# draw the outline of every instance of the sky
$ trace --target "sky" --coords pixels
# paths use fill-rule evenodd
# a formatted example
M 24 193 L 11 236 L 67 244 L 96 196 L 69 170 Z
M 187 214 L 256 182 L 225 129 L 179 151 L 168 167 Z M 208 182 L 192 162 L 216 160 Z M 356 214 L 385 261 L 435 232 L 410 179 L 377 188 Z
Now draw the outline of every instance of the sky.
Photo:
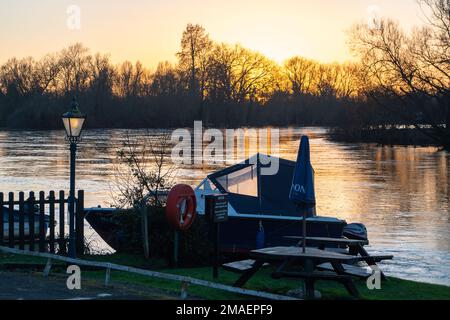
M 204 26 L 212 39 L 218 42 L 238 43 L 250 49 L 258 51 L 280 63 L 293 55 L 298 55 L 324 62 L 343 61 L 351 59 L 346 43 L 346 32 L 355 22 L 368 22 L 370 15 L 379 15 L 392 18 L 398 21 L 406 28 L 423 22 L 416 0 L 208 0 L 25 0 L 1 0 L 0 5 L 0 64 L 12 56 L 21 57 L 32 56 L 38 58 L 50 52 L 55 52 L 76 42 L 81 42 L 93 52 L 109 53 L 114 63 L 139 60 L 149 67 L 155 67 L 159 61 L 176 61 L 175 53 L 179 50 L 181 35 L 187 23 L 198 23 Z M 75 12 L 79 7 L 79 20 Z

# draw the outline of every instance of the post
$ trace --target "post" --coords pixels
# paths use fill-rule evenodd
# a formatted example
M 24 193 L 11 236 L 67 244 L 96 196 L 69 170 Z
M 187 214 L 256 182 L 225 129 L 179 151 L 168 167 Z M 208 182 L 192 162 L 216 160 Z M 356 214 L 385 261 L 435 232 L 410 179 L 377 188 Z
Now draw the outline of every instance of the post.
M 219 258 L 219 223 L 214 223 L 214 261 L 213 274 L 213 278 L 216 279 L 218 278 Z
M 140 207 L 138 207 L 138 209 L 141 215 L 141 224 L 142 236 L 144 255 L 145 259 L 149 259 L 150 257 L 150 246 L 149 242 L 148 221 L 148 208 L 146 204 L 142 203 Z
M 174 262 L 174 266 L 175 268 L 178 267 L 178 263 L 179 247 L 179 234 L 178 230 L 175 230 L 174 233 L 174 253 L 173 251 L 174 257 L 173 255 Z
M 24 214 L 25 216 L 24 207 L 24 192 L 20 192 L 19 195 L 19 248 L 20 250 L 24 250 L 25 237 L 24 226 Z
M 82 190 L 78 190 L 78 196 L 76 200 L 76 234 L 76 249 L 77 255 L 83 255 L 84 253 L 84 191 Z
M 59 254 L 62 254 L 66 252 L 65 237 L 65 194 L 63 190 L 60 190 L 59 195 Z
M 307 252 L 306 251 L 306 224 L 307 212 L 306 208 L 303 208 L 303 240 L 303 253 Z
M 220 229 L 219 224 L 228 220 L 228 200 L 226 194 L 216 194 L 214 195 L 207 195 L 205 198 L 205 216 L 209 221 L 212 229 L 214 240 L 214 245 L 213 278 L 216 279 L 218 278 L 218 269 L 220 264 L 219 249 L 220 234 L 219 236 Z
M 77 147 L 75 142 L 70 142 L 70 181 L 69 204 L 69 248 L 68 252 L 70 258 L 76 258 L 76 245 L 75 224 L 75 212 L 74 208 L 75 202 L 75 165 L 76 149 Z
M 29 249 L 30 251 L 34 251 L 35 233 L 35 217 L 34 213 L 35 197 L 34 192 L 31 191 L 29 194 L 28 205 L 28 212 L 29 224 Z
M 182 300 L 186 300 L 188 296 L 188 289 L 189 283 L 185 281 L 182 281 L 181 284 L 181 292 L 180 297 Z
M 39 194 L 39 252 L 45 252 L 46 231 L 45 224 L 45 195 L 44 191 L 40 191 Z
M 109 287 L 111 275 L 111 270 L 110 268 L 106 268 L 105 274 L 105 278 L 104 285 L 105 287 Z
M 14 194 L 13 192 L 9 192 L 9 201 L 8 220 L 9 221 L 8 228 L 8 232 L 9 246 L 10 248 L 14 248 Z
M 47 276 L 51 273 L 50 272 L 52 266 L 52 262 L 51 258 L 48 258 L 47 261 L 46 265 L 43 272 L 44 277 L 49 277 Z
M 50 218 L 49 225 L 49 247 L 50 253 L 55 253 L 55 193 L 54 191 L 50 191 L 49 196 L 49 220 Z

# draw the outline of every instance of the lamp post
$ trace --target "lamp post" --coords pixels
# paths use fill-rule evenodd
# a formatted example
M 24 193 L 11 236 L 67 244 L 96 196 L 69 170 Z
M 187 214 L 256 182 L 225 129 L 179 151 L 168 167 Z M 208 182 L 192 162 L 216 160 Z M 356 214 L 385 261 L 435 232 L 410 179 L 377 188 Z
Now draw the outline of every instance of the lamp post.
M 69 206 L 69 246 L 68 251 L 69 257 L 74 258 L 76 257 L 75 220 L 75 163 L 77 144 L 80 140 L 83 125 L 87 117 L 78 110 L 78 104 L 74 96 L 71 106 L 71 110 L 63 114 L 62 118 L 66 133 L 66 138 L 70 145 L 70 189 L 68 202 Z

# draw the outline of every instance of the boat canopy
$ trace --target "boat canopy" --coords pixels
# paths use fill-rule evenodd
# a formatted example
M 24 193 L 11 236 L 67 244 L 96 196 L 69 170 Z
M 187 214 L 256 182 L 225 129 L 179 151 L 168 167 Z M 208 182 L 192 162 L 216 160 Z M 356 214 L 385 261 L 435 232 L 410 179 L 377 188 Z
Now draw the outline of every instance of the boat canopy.
M 240 163 L 208 175 L 208 178 L 217 189 L 223 193 L 228 193 L 228 199 L 229 203 L 238 214 L 251 214 L 277 216 L 299 216 L 299 212 L 295 205 L 289 199 L 290 189 L 295 167 L 295 162 L 270 156 L 263 156 L 258 154 Z M 279 167 L 277 173 L 273 175 L 268 175 L 262 174 L 262 168 L 272 166 L 267 163 L 266 159 L 271 159 L 271 161 L 278 161 Z

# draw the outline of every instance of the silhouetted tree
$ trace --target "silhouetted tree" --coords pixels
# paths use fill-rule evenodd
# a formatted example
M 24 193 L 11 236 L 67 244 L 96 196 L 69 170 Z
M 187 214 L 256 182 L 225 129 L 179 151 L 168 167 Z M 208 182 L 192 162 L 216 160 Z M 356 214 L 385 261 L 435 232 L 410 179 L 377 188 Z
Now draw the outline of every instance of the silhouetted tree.
M 373 89 L 369 91 L 370 97 L 381 106 L 388 108 L 379 97 L 385 95 L 396 99 L 403 107 L 392 109 L 417 128 L 432 138 L 446 149 L 450 149 L 450 52 L 449 48 L 450 28 L 450 3 L 445 0 L 420 0 L 421 4 L 427 7 L 426 17 L 429 24 L 408 33 L 404 32 L 396 22 L 386 19 L 374 22 L 374 27 L 363 24 L 358 25 L 353 28 L 350 41 L 351 47 L 361 58 L 361 63 L 367 78 L 371 80 Z M 423 129 L 424 124 L 432 127 L 432 131 Z
M 201 102 L 203 101 L 206 87 L 206 80 L 209 58 L 209 54 L 213 46 L 213 43 L 203 27 L 199 25 L 188 24 L 182 35 L 181 44 L 181 51 L 177 53 L 179 60 L 180 69 L 189 77 L 188 88 L 191 97 L 198 98 Z

